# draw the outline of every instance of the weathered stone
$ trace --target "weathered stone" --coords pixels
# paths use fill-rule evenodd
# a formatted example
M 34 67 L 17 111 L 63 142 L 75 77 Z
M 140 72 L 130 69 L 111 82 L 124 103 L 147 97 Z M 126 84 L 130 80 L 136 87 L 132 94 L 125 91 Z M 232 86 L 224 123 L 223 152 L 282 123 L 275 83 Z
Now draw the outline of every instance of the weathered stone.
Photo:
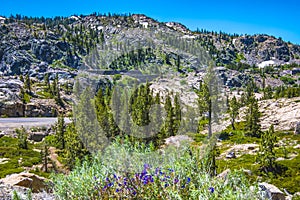
M 188 137 L 190 136 L 184 135 L 175 135 L 177 136 L 168 137 L 170 138 L 165 139 L 165 144 L 168 145 L 172 145 L 178 147 L 182 144 L 180 143 L 187 142 L 191 142 L 193 141 L 192 138 Z
M 230 159 L 235 158 L 236 158 L 235 152 L 233 151 L 229 152 L 226 156 L 226 158 Z
M 259 183 L 259 186 L 261 190 L 266 192 L 266 198 L 273 200 L 285 200 L 285 196 L 283 192 L 281 191 L 275 186 L 271 184 L 269 184 L 265 182 L 261 183 Z
M 43 138 L 45 138 L 48 134 L 44 132 L 34 132 L 29 135 L 29 140 L 33 140 L 35 142 L 39 142 L 43 140 Z
M 32 190 L 32 192 L 39 192 L 43 191 L 47 188 L 46 179 L 42 177 L 35 175 L 36 174 L 21 172 L 23 173 L 17 174 L 13 174 L 6 177 L 2 179 L 0 179 L 5 185 L 18 186 L 29 188 L 33 189 Z
M 227 169 L 225 170 L 219 174 L 218 173 L 217 178 L 219 178 L 225 180 L 226 180 L 228 176 L 231 172 L 231 170 L 229 169 Z

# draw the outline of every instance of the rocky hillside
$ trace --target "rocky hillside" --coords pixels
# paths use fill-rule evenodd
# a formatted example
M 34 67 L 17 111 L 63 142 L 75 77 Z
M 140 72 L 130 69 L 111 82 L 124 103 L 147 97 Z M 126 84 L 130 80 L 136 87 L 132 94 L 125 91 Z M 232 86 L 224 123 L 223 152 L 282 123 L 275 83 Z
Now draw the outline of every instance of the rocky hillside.
M 190 31 L 184 25 L 174 22 L 161 23 L 142 14 L 126 15 L 107 15 L 94 14 L 86 16 L 74 16 L 68 17 L 42 18 L 23 17 L 18 15 L 10 18 L 0 18 L 0 116 L 56 116 L 58 112 L 68 113 L 73 97 L 71 93 L 75 77 L 83 71 L 95 72 L 108 75 L 108 79 L 113 82 L 114 75 L 118 74 L 128 76 L 142 80 L 151 80 L 160 76 L 152 87 L 160 88 L 167 83 L 174 89 L 174 79 L 181 91 L 191 91 L 191 87 L 196 87 L 203 73 L 203 67 L 213 62 L 220 66 L 218 70 L 224 84 L 229 88 L 239 88 L 244 86 L 249 80 L 254 79 L 259 87 L 269 86 L 276 87 L 286 84 L 292 85 L 300 82 L 297 76 L 298 70 L 287 64 L 294 63 L 300 63 L 300 46 L 284 41 L 280 38 L 266 35 L 232 35 L 224 33 L 211 32 L 204 30 Z M 259 74 L 259 69 L 269 65 L 273 66 L 266 71 L 265 79 Z M 32 88 L 28 88 L 28 84 L 24 79 L 25 75 L 29 77 Z M 190 104 L 186 98 L 186 93 L 182 93 L 185 103 Z M 144 76 L 144 74 L 155 74 L 155 76 Z
M 245 35 L 241 36 L 222 33 L 209 32 L 204 30 L 200 31 L 192 32 L 183 25 L 174 22 L 162 23 L 154 20 L 144 15 L 120 15 L 106 16 L 93 14 L 88 16 L 73 16 L 66 18 L 59 17 L 51 18 L 32 18 L 17 16 L 1 20 L 0 31 L 0 70 L 2 75 L 17 75 L 30 73 L 33 76 L 42 78 L 44 73 L 54 68 L 60 68 L 68 72 L 74 69 L 78 69 L 83 62 L 84 57 L 91 52 L 92 49 L 98 45 L 108 44 L 109 41 L 115 43 L 123 41 L 137 33 L 141 37 L 146 37 L 149 33 L 174 33 L 184 39 L 193 39 L 206 49 L 219 65 L 236 65 L 240 63 L 246 63 L 250 65 L 263 65 L 265 61 L 269 61 L 275 65 L 290 62 L 299 62 L 300 54 L 300 46 L 286 42 L 281 39 L 266 35 Z M 61 76 L 66 77 L 71 76 L 61 72 Z M 156 44 L 160 41 L 152 41 Z

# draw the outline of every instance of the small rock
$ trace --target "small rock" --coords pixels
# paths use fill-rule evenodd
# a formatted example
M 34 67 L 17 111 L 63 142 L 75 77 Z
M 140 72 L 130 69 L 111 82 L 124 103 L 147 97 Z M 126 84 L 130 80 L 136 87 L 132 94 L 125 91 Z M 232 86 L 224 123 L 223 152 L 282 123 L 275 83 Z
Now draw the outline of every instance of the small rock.
M 243 169 L 243 172 L 248 175 L 251 176 L 252 175 L 252 171 L 247 169 Z
M 295 192 L 297 193 L 294 193 L 293 197 L 295 197 L 300 198 L 300 192 Z
M 235 158 L 236 158 L 235 152 L 233 151 L 229 152 L 226 156 L 226 158 L 230 159 Z
M 35 142 L 39 142 L 43 140 L 43 138 L 45 138 L 48 134 L 44 132 L 33 132 L 35 133 L 31 133 L 29 137 L 29 140 L 31 140 Z
M 292 148 L 296 149 L 300 149 L 300 144 L 297 144 L 297 145 Z
M 230 169 L 227 169 L 225 170 L 219 174 L 218 173 L 217 178 L 219 178 L 225 180 L 226 179 L 228 175 L 231 171 Z
M 281 191 L 275 186 L 271 184 L 265 183 L 267 182 L 261 182 L 263 183 L 259 183 L 259 186 L 262 191 L 266 192 L 266 198 L 273 200 L 285 200 L 285 196 L 283 192 Z
M 286 159 L 282 157 L 279 157 L 275 160 L 277 161 L 281 161 Z

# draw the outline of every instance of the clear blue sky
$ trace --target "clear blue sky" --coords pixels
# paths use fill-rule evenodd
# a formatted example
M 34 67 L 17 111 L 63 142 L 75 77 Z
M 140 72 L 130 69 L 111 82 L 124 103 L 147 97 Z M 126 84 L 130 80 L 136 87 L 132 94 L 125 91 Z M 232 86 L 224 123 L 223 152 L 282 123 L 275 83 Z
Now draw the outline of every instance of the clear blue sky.
M 300 0 L 253 0 L 249 1 L 243 0 L 208 0 L 204 1 L 200 0 L 187 0 L 183 1 L 173 0 L 96 0 L 54 0 L 50 1 L 36 0 L 1 0 L 0 5 L 0 15 L 7 16 L 11 14 L 18 14 L 30 16 L 43 16 L 47 17 L 60 16 L 69 16 L 73 14 L 89 14 L 93 12 L 108 13 L 141 13 L 163 22 L 170 21 L 176 21 L 182 23 L 194 31 L 197 27 L 215 31 L 222 31 L 230 33 L 249 34 L 264 33 L 278 37 L 280 36 L 285 40 L 300 44 Z

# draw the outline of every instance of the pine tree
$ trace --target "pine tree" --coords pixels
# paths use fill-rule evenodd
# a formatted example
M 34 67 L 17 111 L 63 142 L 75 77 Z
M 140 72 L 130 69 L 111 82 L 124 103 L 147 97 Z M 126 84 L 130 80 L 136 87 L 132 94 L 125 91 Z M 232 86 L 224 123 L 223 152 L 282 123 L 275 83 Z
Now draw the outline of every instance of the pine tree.
M 41 152 L 42 161 L 43 161 L 44 172 L 48 172 L 48 165 L 49 157 L 48 159 L 49 153 L 49 147 L 47 143 L 45 142 L 44 142 L 42 151 Z
M 268 131 L 262 133 L 260 142 L 259 151 L 257 155 L 257 162 L 259 163 L 260 167 L 260 169 L 266 172 L 270 172 L 275 170 L 276 166 L 275 160 L 276 160 L 275 148 L 275 144 L 277 141 L 277 137 L 275 136 L 274 127 L 275 126 L 271 125 Z
M 30 94 L 31 90 L 31 81 L 28 73 L 25 77 L 24 83 L 24 87 Z
M 112 137 L 112 133 L 109 131 L 111 130 L 110 127 L 109 110 L 106 104 L 106 102 L 105 97 L 101 88 L 100 88 L 97 93 L 94 100 L 95 104 L 95 108 L 97 119 L 101 128 L 103 129 L 105 133 L 108 138 Z
M 213 135 L 212 130 L 212 124 L 213 120 L 218 123 L 221 110 L 220 106 L 221 98 L 219 93 L 220 91 L 218 78 L 213 68 L 213 63 L 210 63 L 207 69 L 207 72 L 204 78 L 204 82 L 200 82 L 199 89 L 197 92 L 198 97 L 198 101 L 199 113 L 202 118 L 199 123 L 203 122 L 207 122 L 208 128 L 208 142 L 209 144 L 207 148 L 207 158 L 206 163 L 207 163 L 206 167 L 208 167 L 210 172 L 212 176 L 216 176 L 216 168 L 217 168 L 215 159 L 216 155 L 216 139 Z
M 174 98 L 174 129 L 175 133 L 177 133 L 180 127 L 181 123 L 181 111 L 180 98 L 178 93 L 177 93 Z
M 45 90 L 46 92 L 50 92 L 50 84 L 49 73 L 46 73 L 44 77 Z
M 18 147 L 21 149 L 28 149 L 28 146 L 27 133 L 24 127 L 23 126 L 19 129 L 16 129 L 17 136 L 18 140 Z
M 97 120 L 97 113 L 95 105 L 95 101 L 93 98 L 93 94 L 90 88 L 88 87 L 86 88 L 85 88 L 80 96 L 80 99 L 77 105 L 75 106 L 74 111 L 76 130 L 79 136 L 82 140 L 84 147 L 90 150 L 97 151 L 102 149 L 106 143 L 107 141 L 104 130 L 100 127 L 100 123 Z
M 230 100 L 229 105 L 229 113 L 231 120 L 232 129 L 235 130 L 235 122 L 236 118 L 239 114 L 239 102 L 238 104 L 237 100 L 235 96 Z
M 65 135 L 64 137 L 66 126 L 64 121 L 64 117 L 61 113 L 61 115 L 59 115 L 57 124 L 56 125 L 56 133 L 57 141 L 61 144 L 59 145 L 61 149 L 65 149 Z
M 162 126 L 163 117 L 162 116 L 162 109 L 160 97 L 160 93 L 157 93 L 154 99 L 154 115 L 152 117 L 151 121 L 153 125 L 153 131 L 156 131 L 152 133 L 153 135 L 156 134 L 155 137 L 156 140 L 155 143 L 157 146 L 163 143 L 162 139 L 163 140 L 164 139 L 163 135 Z
M 80 137 L 79 136 L 76 130 L 75 125 L 76 124 L 72 123 L 68 125 L 66 129 L 65 138 L 66 145 L 63 156 L 64 157 L 64 161 L 69 168 L 72 169 L 73 169 L 75 165 L 77 160 L 82 160 L 85 156 L 89 154 L 89 153 L 85 148 Z
M 165 101 L 165 105 L 166 117 L 164 127 L 164 137 L 168 137 L 173 136 L 175 135 L 174 124 L 174 113 L 171 100 L 170 95 L 167 95 Z
M 121 130 L 126 134 L 132 133 L 131 132 L 131 124 L 129 110 L 129 101 L 128 92 L 126 89 L 122 95 L 121 102 L 121 110 L 120 123 L 119 125 Z
M 247 113 L 246 117 L 246 121 L 245 130 L 247 134 L 252 136 L 259 137 L 261 132 L 260 129 L 260 118 L 261 114 L 259 110 L 258 103 L 253 94 L 253 96 L 250 97 L 248 101 L 249 103 L 248 108 L 246 112 Z
M 211 124 L 212 109 L 211 106 L 211 97 L 209 91 L 208 85 L 204 82 L 200 82 L 199 90 L 197 91 L 198 99 L 198 103 L 199 111 L 201 118 L 200 122 L 198 123 L 201 123 L 206 120 L 204 116 L 207 112 L 208 114 L 208 130 L 208 135 L 209 139 L 212 135 Z

